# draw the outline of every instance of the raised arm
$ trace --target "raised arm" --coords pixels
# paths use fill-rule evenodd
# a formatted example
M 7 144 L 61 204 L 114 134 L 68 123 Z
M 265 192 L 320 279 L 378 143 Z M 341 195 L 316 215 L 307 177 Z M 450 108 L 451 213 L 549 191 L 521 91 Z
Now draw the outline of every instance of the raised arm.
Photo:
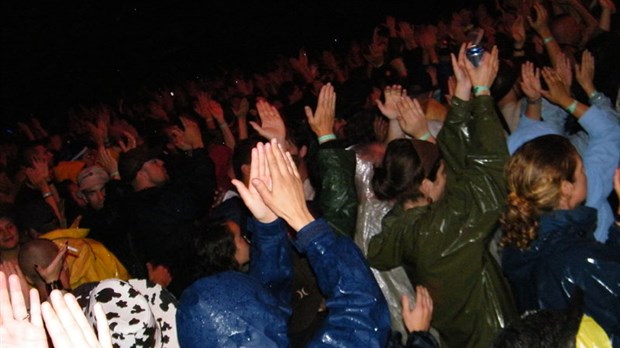
M 323 215 L 335 232 L 341 235 L 354 237 L 357 209 L 357 196 L 354 182 L 356 161 L 354 152 L 345 150 L 333 134 L 333 129 L 335 118 L 336 94 L 332 85 L 328 83 L 322 87 L 319 96 L 316 109 L 313 113 L 309 106 L 305 110 L 309 125 L 317 137 L 319 144 L 319 150 L 317 156 L 317 161 L 321 176 L 319 202 Z
M 390 320 L 386 302 L 367 265 L 361 252 L 349 238 L 337 237 L 323 220 L 315 220 L 310 214 L 306 206 L 301 179 L 290 154 L 283 152 L 276 141 L 272 140 L 265 148 L 271 181 L 271 189 L 262 179 L 252 181 L 264 202 L 275 214 L 282 218 L 296 231 L 294 243 L 301 253 L 306 253 L 317 278 L 321 290 L 327 299 L 328 315 L 326 321 L 309 346 L 313 347 L 328 343 L 343 346 L 385 346 L 390 329 Z
M 401 97 L 406 96 L 407 94 L 406 90 L 399 85 L 393 85 L 391 86 L 387 86 L 384 90 L 384 98 L 386 100 L 382 103 L 380 99 L 377 100 L 377 106 L 383 115 L 389 120 L 388 129 L 388 134 L 386 140 L 386 144 L 393 140 L 404 137 L 404 133 L 398 122 L 399 112 L 397 105 Z

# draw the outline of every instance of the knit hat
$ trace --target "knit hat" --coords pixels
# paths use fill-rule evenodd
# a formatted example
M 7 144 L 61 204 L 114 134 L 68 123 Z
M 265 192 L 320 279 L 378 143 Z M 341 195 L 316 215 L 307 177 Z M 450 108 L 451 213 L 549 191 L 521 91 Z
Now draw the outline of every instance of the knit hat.
M 177 338 L 175 317 L 177 302 L 173 295 L 159 285 L 143 279 L 131 279 L 127 282 L 117 279 L 107 279 L 99 282 L 84 284 L 73 291 L 89 322 L 95 327 L 96 323 L 94 312 L 94 304 L 100 303 L 106 315 L 112 338 L 113 347 L 145 347 L 166 348 L 179 347 Z
M 91 189 L 96 186 L 101 185 L 105 185 L 110 179 L 108 174 L 102 167 L 98 166 L 92 166 L 82 170 L 78 175 L 77 179 L 77 183 L 80 191 L 83 191 Z

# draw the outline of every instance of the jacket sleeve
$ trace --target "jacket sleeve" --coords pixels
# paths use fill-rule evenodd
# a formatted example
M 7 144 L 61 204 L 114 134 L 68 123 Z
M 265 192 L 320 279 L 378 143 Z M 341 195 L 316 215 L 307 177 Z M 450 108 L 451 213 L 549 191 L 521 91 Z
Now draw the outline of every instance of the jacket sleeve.
M 252 231 L 253 241 L 251 245 L 251 257 L 249 275 L 259 280 L 265 288 L 269 290 L 290 313 L 291 299 L 291 290 L 292 272 L 290 248 L 287 235 L 286 225 L 283 220 L 278 219 L 273 222 L 265 224 L 252 219 L 248 222 L 248 228 Z
M 446 169 L 457 173 L 463 170 L 465 166 L 465 159 L 470 139 L 467 127 L 468 121 L 471 119 L 472 101 L 464 101 L 456 97 L 453 97 L 450 109 L 443 126 L 438 135 L 438 143 L 443 157 L 446 163 Z
M 318 164 L 321 175 L 320 204 L 321 210 L 325 219 L 337 234 L 354 238 L 357 209 L 358 205 L 355 186 L 355 167 L 356 163 L 355 152 L 346 150 L 342 148 L 321 148 L 318 153 Z
M 608 228 L 613 222 L 613 215 L 607 201 L 607 197 L 613 188 L 613 176 L 620 160 L 620 122 L 611 114 L 596 106 L 591 106 L 579 120 L 580 125 L 588 132 L 588 143 L 583 153 L 583 160 L 587 181 L 587 189 L 586 205 L 600 210 L 605 209 L 604 216 L 599 211 L 599 223 L 607 225 L 597 229 L 596 239 L 603 242 L 607 239 L 606 233 Z
M 325 297 L 329 313 L 323 326 L 315 335 L 310 347 L 329 345 L 345 347 L 384 347 L 387 342 L 391 325 L 387 305 L 382 293 L 373 276 L 361 252 L 353 243 L 350 238 L 336 236 L 324 220 L 318 219 L 307 225 L 297 233 L 297 237 L 293 242 L 299 251 L 307 254 L 310 263 L 317 277 L 318 283 Z

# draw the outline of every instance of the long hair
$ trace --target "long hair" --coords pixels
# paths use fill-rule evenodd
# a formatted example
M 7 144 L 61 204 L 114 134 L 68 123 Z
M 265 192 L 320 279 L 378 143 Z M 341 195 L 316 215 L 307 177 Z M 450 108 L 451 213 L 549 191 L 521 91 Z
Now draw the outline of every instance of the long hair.
M 509 191 L 506 210 L 501 216 L 500 221 L 504 230 L 504 235 L 500 241 L 500 246 L 512 245 L 520 249 L 527 249 L 531 242 L 537 238 L 538 221 L 541 215 L 554 209 L 558 206 L 561 195 L 561 186 L 563 181 L 573 182 L 576 168 L 580 157 L 573 145 L 564 137 L 557 135 L 546 135 L 527 142 L 516 151 L 507 164 L 506 169 L 507 184 Z
M 199 232 L 196 236 L 194 240 L 197 260 L 196 271 L 196 277 L 204 277 L 226 271 L 236 271 L 241 268 L 235 257 L 236 248 L 234 240 L 234 236 L 227 226 L 225 222 L 218 222 L 216 223 L 210 223 L 199 228 Z
M 406 139 L 398 139 L 390 142 L 387 147 L 381 167 L 375 168 L 372 180 L 372 187 L 375 194 L 378 199 L 385 200 L 396 199 L 401 201 L 409 199 L 414 201 L 423 196 L 420 190 L 420 186 L 425 176 L 421 160 L 414 146 L 410 140 Z

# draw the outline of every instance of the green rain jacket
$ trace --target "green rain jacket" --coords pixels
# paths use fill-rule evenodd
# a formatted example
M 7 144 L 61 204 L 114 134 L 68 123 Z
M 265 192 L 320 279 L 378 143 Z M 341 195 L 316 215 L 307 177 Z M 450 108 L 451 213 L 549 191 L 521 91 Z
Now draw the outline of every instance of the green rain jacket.
M 467 102 L 454 97 L 448 117 L 438 136 L 438 144 L 446 164 L 447 182 L 444 197 L 431 205 L 404 210 L 402 204 L 397 204 L 382 220 L 382 232 L 371 239 L 367 255 L 370 265 L 382 271 L 403 265 L 413 285 L 426 285 L 433 299 L 434 307 L 432 326 L 439 331 L 443 347 L 489 347 L 497 331 L 508 323 L 517 315 L 510 291 L 499 266 L 490 254 L 488 247 L 506 198 L 504 174 L 504 165 L 508 157 L 505 139 L 490 96 L 481 96 Z

